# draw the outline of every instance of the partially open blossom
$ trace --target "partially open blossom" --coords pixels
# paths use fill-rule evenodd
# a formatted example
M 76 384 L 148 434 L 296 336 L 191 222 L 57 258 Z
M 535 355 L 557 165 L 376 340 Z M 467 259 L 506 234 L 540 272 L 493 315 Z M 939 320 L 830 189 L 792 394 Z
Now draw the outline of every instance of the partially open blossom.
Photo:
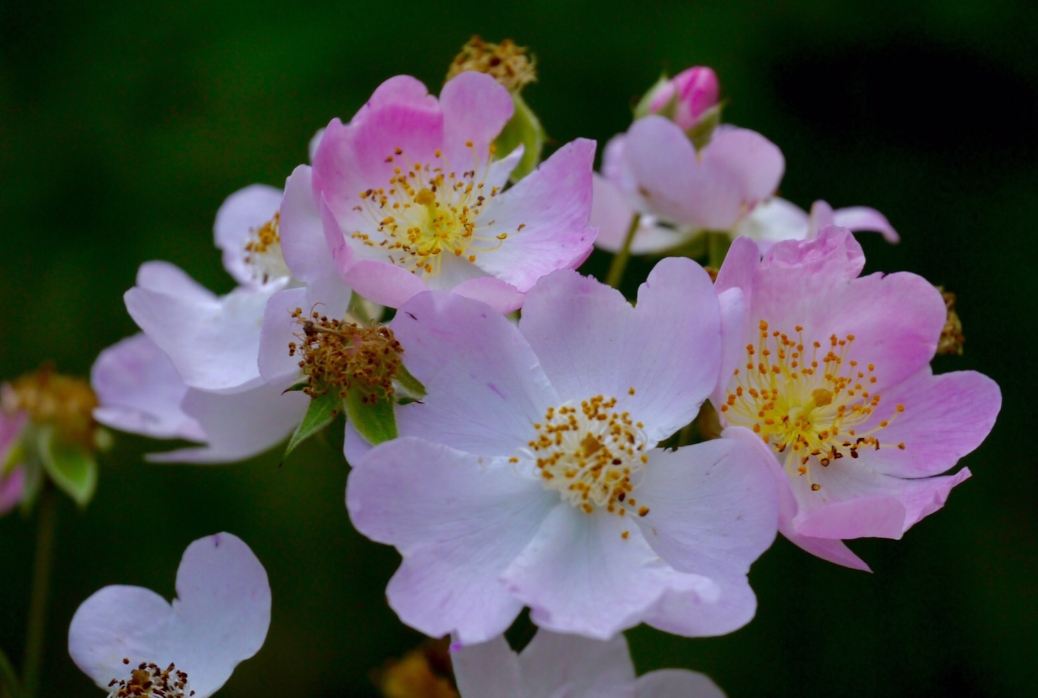
M 400 308 L 392 325 L 409 358 L 408 368 L 427 388 L 426 398 L 398 410 L 400 438 L 376 447 L 355 463 L 347 486 L 347 503 L 354 525 L 370 538 L 396 546 L 405 560 L 387 588 L 389 602 L 404 622 L 433 637 L 455 632 L 463 644 L 488 640 L 507 628 L 525 604 L 540 627 L 604 639 L 641 622 L 688 637 L 730 632 L 752 618 L 756 600 L 745 578 L 749 566 L 773 541 L 777 518 L 774 490 L 764 457 L 745 443 L 724 439 L 671 451 L 656 445 L 692 420 L 716 382 L 721 340 L 719 310 L 708 275 L 692 261 L 674 258 L 660 261 L 640 290 L 635 308 L 612 288 L 565 269 L 540 280 L 527 296 L 518 327 L 484 304 L 443 292 L 422 293 Z
M 946 320 L 946 307 L 938 290 L 913 273 L 875 274 L 858 278 L 865 262 L 860 246 L 846 228 L 824 227 L 815 240 L 778 242 L 762 259 L 755 243 L 742 237 L 734 243 L 716 280 L 725 322 L 725 354 L 719 386 L 712 399 L 730 436 L 748 439 L 770 453 L 781 494 L 780 530 L 793 542 L 815 555 L 851 567 L 868 569 L 841 541 L 861 537 L 900 538 L 908 528 L 943 506 L 951 489 L 971 475 L 966 467 L 953 475 L 940 475 L 980 444 L 992 427 L 1002 399 L 996 383 L 972 370 L 933 376 L 930 365 Z
M 719 81 L 716 74 L 710 67 L 697 66 L 687 69 L 668 80 L 659 82 L 648 97 L 648 113 L 669 116 L 680 129 L 687 131 L 693 127 L 705 111 L 717 105 L 720 91 Z
M 541 629 L 520 653 L 513 652 L 505 638 L 500 636 L 484 643 L 457 647 L 451 651 L 456 682 L 462 698 L 551 698 L 563 696 L 567 698 L 724 698 L 724 693 L 705 675 L 690 671 L 673 669 L 654 671 L 637 678 L 625 638 L 620 634 L 607 641 L 554 633 Z
M 731 126 L 719 126 L 705 145 L 698 150 L 678 125 L 664 117 L 653 115 L 635 121 L 626 133 L 615 137 L 606 145 L 601 177 L 595 177 L 593 224 L 600 228 L 599 246 L 609 250 L 619 249 L 634 214 L 640 213 L 642 230 L 636 236 L 632 251 L 645 252 L 677 246 L 705 232 L 731 231 L 759 204 L 773 196 L 784 171 L 784 158 L 776 146 L 758 133 Z
M 176 576 L 176 598 L 171 604 L 151 590 L 130 586 L 107 586 L 92 595 L 77 609 L 69 629 L 69 652 L 75 664 L 112 698 L 139 696 L 162 696 L 166 698 L 206 698 L 223 686 L 238 663 L 253 656 L 262 647 L 270 621 L 271 597 L 266 571 L 247 545 L 234 535 L 221 533 L 197 540 L 187 547 Z
M 507 90 L 486 74 L 463 71 L 445 85 L 438 101 L 416 79 L 401 75 L 383 83 L 347 126 L 334 119 L 325 131 L 314 158 L 313 187 L 322 208 L 325 232 L 344 282 L 366 298 L 396 308 L 414 295 L 429 288 L 448 290 L 484 301 L 503 312 L 520 307 L 524 293 L 541 277 L 557 269 L 575 267 L 589 255 L 595 232 L 587 223 L 591 204 L 591 168 L 595 142 L 583 139 L 567 144 L 510 189 L 503 189 L 523 153 L 520 148 L 498 160 L 492 143 L 513 113 L 513 101 Z

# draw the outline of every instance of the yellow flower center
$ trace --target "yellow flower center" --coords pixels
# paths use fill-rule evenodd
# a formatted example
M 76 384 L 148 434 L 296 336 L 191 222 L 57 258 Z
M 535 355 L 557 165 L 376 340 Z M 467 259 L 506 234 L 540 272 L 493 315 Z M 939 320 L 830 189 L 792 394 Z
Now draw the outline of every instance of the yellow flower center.
M 130 679 L 112 679 L 108 686 L 110 692 L 108 698 L 188 698 L 194 695 L 188 684 L 188 677 L 186 673 L 176 669 L 172 663 L 164 670 L 155 664 L 143 662 L 134 669 L 130 669 Z M 129 665 L 131 660 L 124 658 L 122 663 Z
M 510 233 L 494 229 L 495 220 L 481 221 L 480 216 L 488 201 L 499 194 L 499 187 L 487 187 L 485 183 L 494 149 L 491 145 L 486 160 L 482 162 L 471 141 L 465 144 L 473 151 L 473 168 L 459 174 L 453 171 L 440 150 L 435 151 L 435 163 L 413 163 L 408 169 L 405 163 L 396 167 L 387 187 L 367 190 L 359 194 L 362 201 L 354 210 L 364 213 L 371 221 L 373 232 L 356 231 L 350 236 L 365 246 L 384 249 L 390 262 L 403 267 L 422 277 L 439 274 L 446 257 L 455 257 L 474 263 L 479 254 L 498 249 Z M 404 151 L 398 147 L 386 162 L 404 162 Z M 519 225 L 516 232 L 526 226 Z
M 598 507 L 603 507 L 609 512 L 624 516 L 628 508 L 642 516 L 648 514 L 648 508 L 640 507 L 631 495 L 635 488 L 635 477 L 648 461 L 647 451 L 652 447 L 641 422 L 635 422 L 627 411 L 618 412 L 616 398 L 598 395 L 577 404 L 573 401 L 548 409 L 542 422 L 533 425 L 538 435 L 526 445 L 545 488 L 559 492 L 564 500 L 590 514 Z
M 759 341 L 746 347 L 747 359 L 745 366 L 736 369 L 726 400 L 719 408 L 731 424 L 750 428 L 780 454 L 785 454 L 784 466 L 790 475 L 810 476 L 810 465 L 825 467 L 846 456 L 856 459 L 862 449 L 879 449 L 884 446 L 878 435 L 905 407 L 897 404 L 888 417 L 866 431 L 860 429 L 880 409 L 881 395 L 871 389 L 877 382 L 874 365 L 862 366 L 851 357 L 855 337 L 852 333 L 842 338 L 832 335 L 825 344 L 816 340 L 805 346 L 800 325 L 795 328 L 795 338 L 776 330 L 769 331 L 768 323 L 761 319 Z M 811 489 L 818 492 L 820 485 L 812 482 Z M 904 450 L 904 442 L 896 445 Z

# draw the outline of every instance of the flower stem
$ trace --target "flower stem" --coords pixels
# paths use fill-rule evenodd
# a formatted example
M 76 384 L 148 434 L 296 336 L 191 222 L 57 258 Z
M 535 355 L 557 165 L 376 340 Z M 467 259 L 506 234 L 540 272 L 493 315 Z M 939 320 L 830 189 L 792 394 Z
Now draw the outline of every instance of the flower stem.
M 638 228 L 640 221 L 640 214 L 636 212 L 633 217 L 622 246 L 620 250 L 614 257 L 606 278 L 606 284 L 614 288 L 618 288 L 624 274 L 630 255 L 630 250 L 633 238 Z
M 726 256 L 727 252 L 731 245 L 731 241 L 727 233 L 721 232 L 707 232 L 708 259 L 707 265 L 715 269 L 720 269 Z
M 0 695 L 4 698 L 24 698 L 15 670 L 5 654 L 0 649 Z
M 44 643 L 47 605 L 53 561 L 53 552 L 57 519 L 57 493 L 54 487 L 48 483 L 43 487 L 39 500 L 36 549 L 23 670 L 23 698 L 35 698 L 38 688 Z

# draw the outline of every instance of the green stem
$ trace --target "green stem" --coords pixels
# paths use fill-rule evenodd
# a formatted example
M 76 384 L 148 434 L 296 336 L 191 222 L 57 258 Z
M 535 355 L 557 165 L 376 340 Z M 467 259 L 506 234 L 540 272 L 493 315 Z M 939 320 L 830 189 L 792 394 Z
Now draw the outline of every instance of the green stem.
M 614 288 L 618 288 L 624 274 L 630 255 L 630 250 L 633 239 L 640 223 L 640 214 L 636 212 L 633 217 L 622 246 L 620 250 L 613 259 L 606 280 L 606 284 Z
M 731 241 L 727 233 L 721 232 L 707 232 L 708 259 L 708 266 L 719 270 L 731 245 Z
M 23 671 L 24 698 L 35 698 L 38 688 L 43 653 L 47 605 L 53 561 L 53 552 L 57 519 L 57 493 L 54 487 L 47 482 L 40 495 L 38 516 L 36 550 L 34 564 L 32 594 L 31 594 Z
M 15 670 L 5 654 L 0 649 L 0 687 L 2 690 L 0 693 L 4 698 L 24 698 Z

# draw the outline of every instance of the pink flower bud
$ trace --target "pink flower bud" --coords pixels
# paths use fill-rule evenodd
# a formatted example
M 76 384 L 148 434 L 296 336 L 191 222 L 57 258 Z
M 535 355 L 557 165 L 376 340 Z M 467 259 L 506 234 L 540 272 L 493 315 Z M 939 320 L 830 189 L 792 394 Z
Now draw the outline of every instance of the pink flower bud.
M 654 114 L 663 111 L 674 100 L 673 120 L 683 131 L 693 127 L 703 113 L 717 104 L 719 96 L 719 83 L 715 72 L 709 67 L 697 66 L 685 70 L 661 86 L 649 102 L 649 112 Z

